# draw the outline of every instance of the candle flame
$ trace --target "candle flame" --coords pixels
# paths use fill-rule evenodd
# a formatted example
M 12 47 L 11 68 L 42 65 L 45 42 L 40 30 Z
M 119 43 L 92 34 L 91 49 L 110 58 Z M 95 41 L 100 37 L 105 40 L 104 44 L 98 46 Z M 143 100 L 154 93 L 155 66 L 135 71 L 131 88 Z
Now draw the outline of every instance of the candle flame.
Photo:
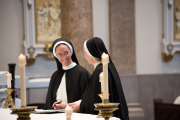
M 104 52 L 103 54 L 105 54 Z
M 23 54 L 19 54 L 22 56 L 23 56 Z

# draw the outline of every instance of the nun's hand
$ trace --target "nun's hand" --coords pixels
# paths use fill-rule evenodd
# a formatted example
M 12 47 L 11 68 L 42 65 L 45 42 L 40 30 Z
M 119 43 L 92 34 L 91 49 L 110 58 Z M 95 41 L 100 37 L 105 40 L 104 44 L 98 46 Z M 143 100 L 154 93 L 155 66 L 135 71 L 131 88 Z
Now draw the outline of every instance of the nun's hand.
M 80 104 L 75 103 L 71 103 L 67 105 L 70 106 L 71 106 L 73 110 L 73 112 L 79 113 L 80 111 Z
M 62 103 L 62 102 L 58 104 L 57 103 L 59 102 L 56 102 L 52 105 L 54 106 L 54 110 L 59 109 L 66 109 L 64 108 L 68 105 L 66 103 Z

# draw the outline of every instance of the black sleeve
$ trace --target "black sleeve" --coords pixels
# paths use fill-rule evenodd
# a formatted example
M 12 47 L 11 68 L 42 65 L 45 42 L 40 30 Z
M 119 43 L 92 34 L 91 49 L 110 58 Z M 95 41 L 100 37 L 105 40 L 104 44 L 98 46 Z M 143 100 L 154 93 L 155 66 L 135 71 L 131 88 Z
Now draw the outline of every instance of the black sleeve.
M 45 108 L 43 109 L 53 109 L 51 107 L 54 102 L 54 99 L 55 93 L 53 93 L 53 92 L 55 88 L 55 86 L 54 86 L 58 81 L 55 80 L 58 78 L 60 78 L 58 72 L 59 74 L 58 70 L 56 71 L 55 71 L 51 77 L 51 80 L 50 81 L 48 90 L 46 99 Z
M 80 96 L 82 96 L 86 89 L 89 83 L 90 79 L 91 76 L 89 72 L 84 68 L 81 72 L 81 76 L 80 74 L 78 83 L 79 91 Z

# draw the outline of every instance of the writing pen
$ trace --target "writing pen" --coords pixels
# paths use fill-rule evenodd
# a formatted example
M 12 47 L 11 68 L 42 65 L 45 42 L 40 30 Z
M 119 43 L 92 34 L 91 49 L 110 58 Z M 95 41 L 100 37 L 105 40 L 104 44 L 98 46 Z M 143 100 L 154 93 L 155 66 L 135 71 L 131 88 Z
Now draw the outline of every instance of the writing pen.
M 55 105 L 56 107 L 56 104 L 58 104 L 62 102 L 62 100 L 61 100 L 58 102 L 53 106 L 52 107 L 53 109 Z

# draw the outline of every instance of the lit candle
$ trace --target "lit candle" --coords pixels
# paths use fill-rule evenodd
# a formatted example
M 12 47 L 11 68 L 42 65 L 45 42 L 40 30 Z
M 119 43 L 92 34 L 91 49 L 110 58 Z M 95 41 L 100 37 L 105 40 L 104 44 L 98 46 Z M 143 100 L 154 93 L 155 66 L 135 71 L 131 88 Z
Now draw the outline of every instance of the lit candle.
M 72 112 L 72 108 L 68 106 L 66 106 L 65 110 L 66 120 L 71 120 Z
M 108 70 L 109 56 L 108 54 L 103 53 L 102 56 L 103 70 L 103 74 L 104 84 L 103 82 L 104 86 L 104 99 L 109 99 L 109 94 L 108 81 Z
M 26 87 L 25 72 L 26 58 L 27 57 L 22 54 L 20 54 L 18 58 L 19 59 L 20 73 L 20 89 L 21 103 L 21 107 L 25 107 L 26 105 Z
M 11 83 L 12 77 L 11 73 L 8 72 L 6 75 L 7 83 L 7 88 L 11 88 Z
M 105 92 L 104 91 L 104 83 L 103 76 L 103 72 L 101 72 L 99 76 L 100 77 L 101 87 L 101 93 Z

